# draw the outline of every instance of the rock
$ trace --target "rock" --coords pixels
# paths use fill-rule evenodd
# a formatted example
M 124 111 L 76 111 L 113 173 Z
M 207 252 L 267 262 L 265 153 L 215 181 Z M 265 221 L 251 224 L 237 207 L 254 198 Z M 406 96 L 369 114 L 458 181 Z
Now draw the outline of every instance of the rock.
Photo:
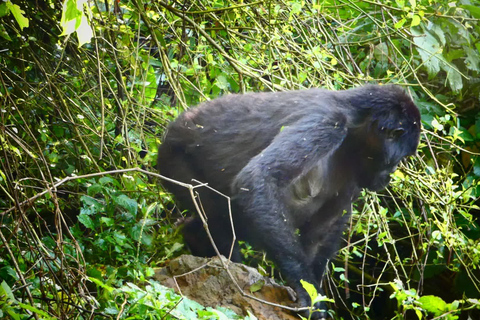
M 259 319 L 272 320 L 299 320 L 298 316 L 293 312 L 281 308 L 268 305 L 244 296 L 239 292 L 218 257 L 210 258 L 202 258 L 189 255 L 183 255 L 170 261 L 167 266 L 156 270 L 154 278 L 166 286 L 172 288 L 179 294 L 178 286 L 183 295 L 205 306 L 212 307 L 224 307 L 232 310 L 239 315 L 246 316 L 248 310 Z M 256 269 L 237 263 L 230 262 L 222 256 L 224 262 L 239 285 L 245 293 L 267 301 L 291 307 L 295 306 L 292 298 L 296 295 L 291 288 L 276 284 L 272 279 L 260 275 Z M 250 290 L 255 291 L 251 294 Z

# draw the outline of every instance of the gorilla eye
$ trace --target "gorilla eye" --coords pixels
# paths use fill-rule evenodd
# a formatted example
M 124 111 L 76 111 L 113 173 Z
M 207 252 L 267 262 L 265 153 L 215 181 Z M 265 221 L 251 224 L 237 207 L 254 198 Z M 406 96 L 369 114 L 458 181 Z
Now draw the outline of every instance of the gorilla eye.
M 404 135 L 405 131 L 403 128 L 399 128 L 392 130 L 388 132 L 387 137 L 388 139 L 392 139 L 394 140 L 398 139 L 402 136 Z

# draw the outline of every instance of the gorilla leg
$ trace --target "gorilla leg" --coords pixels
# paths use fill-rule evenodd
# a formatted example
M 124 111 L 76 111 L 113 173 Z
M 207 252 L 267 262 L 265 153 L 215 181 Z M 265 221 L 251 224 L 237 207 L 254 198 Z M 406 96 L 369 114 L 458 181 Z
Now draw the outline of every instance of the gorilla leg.
M 187 219 L 184 223 L 182 233 L 189 249 L 193 255 L 203 257 L 211 257 L 217 255 L 206 232 L 200 217 L 196 216 Z M 220 253 L 226 257 L 228 257 L 230 253 L 233 236 L 231 230 L 230 224 L 223 223 L 214 219 L 208 219 L 208 228 Z M 237 262 L 241 262 L 241 255 L 237 242 L 235 242 L 231 258 L 232 261 Z
M 228 258 L 230 253 L 233 236 L 231 225 L 228 213 L 228 206 L 227 199 L 212 191 L 205 187 L 200 187 L 195 189 L 196 199 L 200 209 L 204 211 L 207 217 L 209 230 L 220 253 Z M 168 191 L 174 194 L 178 204 L 182 210 L 186 209 L 195 216 L 185 220 L 183 227 L 183 231 L 184 239 L 193 255 L 207 257 L 215 256 L 216 253 L 204 228 L 203 223 L 198 214 L 189 190 L 182 186 L 166 181 L 161 182 Z M 159 153 L 157 163 L 161 164 L 161 174 L 178 181 L 185 183 L 192 183 L 191 179 L 193 178 L 204 182 L 203 174 L 197 170 L 201 166 L 196 163 L 193 158 L 187 156 L 182 148 L 176 148 L 167 144 L 163 144 Z M 241 262 L 241 255 L 237 244 L 235 244 L 232 256 L 232 261 Z
M 227 199 L 210 190 L 205 187 L 201 187 L 195 190 L 198 190 L 197 200 L 201 210 L 204 212 L 207 218 L 208 229 L 212 237 L 219 252 L 227 258 L 230 254 L 233 239 L 232 226 L 228 212 L 229 212 Z M 183 231 L 184 237 L 192 253 L 197 256 L 211 257 L 217 255 L 206 232 L 200 218 L 197 213 L 196 216 L 186 223 Z M 235 241 L 231 258 L 235 262 L 241 262 L 241 256 L 237 241 Z
M 343 196 L 341 195 L 332 200 L 328 201 L 321 210 L 321 211 L 315 214 L 311 222 L 301 230 L 302 234 L 302 242 L 304 250 L 312 261 L 311 265 L 316 279 L 322 279 L 326 266 L 328 260 L 335 254 L 339 247 L 342 234 L 351 215 L 349 202 L 345 199 L 349 198 L 349 194 Z M 344 206 L 347 202 L 348 207 Z

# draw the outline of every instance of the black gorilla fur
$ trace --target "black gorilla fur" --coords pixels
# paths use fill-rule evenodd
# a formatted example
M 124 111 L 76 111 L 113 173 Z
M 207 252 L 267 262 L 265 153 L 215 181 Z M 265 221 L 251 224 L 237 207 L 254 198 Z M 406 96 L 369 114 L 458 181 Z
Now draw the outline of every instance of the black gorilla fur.
M 301 306 L 310 306 L 310 299 L 300 284 L 300 278 L 314 285 L 321 292 L 319 286 L 327 261 L 335 252 L 351 211 L 351 205 L 363 187 L 376 191 L 388 186 L 390 176 L 402 159 L 416 152 L 420 131 L 420 114 L 414 103 L 400 87 L 392 85 L 368 85 L 360 88 L 342 91 L 331 91 L 320 89 L 270 93 L 252 93 L 241 95 L 228 95 L 199 105 L 184 112 L 170 126 L 158 154 L 158 166 L 161 174 L 182 182 L 191 183 L 191 179 L 196 179 L 231 197 L 235 229 L 238 239 L 247 241 L 255 247 L 263 249 L 279 268 L 282 274 L 297 293 Z M 220 252 L 228 257 L 233 240 L 226 199 L 206 188 L 199 188 L 200 201 L 208 217 L 209 229 Z M 184 231 L 186 242 L 194 255 L 203 256 L 216 255 L 197 216 L 187 220 Z M 196 212 L 188 190 L 175 184 L 165 183 L 165 187 L 174 194 L 181 208 Z M 231 258 L 235 261 L 241 260 L 237 244 Z M 313 313 L 313 318 L 325 317 L 323 313 Z

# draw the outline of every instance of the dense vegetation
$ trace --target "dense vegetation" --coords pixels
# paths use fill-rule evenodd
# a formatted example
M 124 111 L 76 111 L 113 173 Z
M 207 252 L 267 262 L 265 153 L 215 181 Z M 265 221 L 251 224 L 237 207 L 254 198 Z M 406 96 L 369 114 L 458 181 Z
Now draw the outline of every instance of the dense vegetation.
M 355 208 L 355 213 L 338 258 L 331 263 L 325 284 L 336 318 L 375 319 L 463 319 L 480 317 L 479 227 L 480 167 L 480 0 L 445 1 L 415 0 L 335 0 L 315 1 L 287 0 L 105 1 L 66 0 L 63 6 L 57 1 L 0 1 L 0 318 L 25 319 L 80 319 L 91 318 L 144 319 L 181 318 L 222 319 L 236 317 L 227 310 L 213 310 L 180 298 L 149 278 L 156 266 L 185 251 L 175 221 L 179 213 L 173 210 L 172 199 L 160 189 L 155 172 L 156 150 L 167 122 L 190 105 L 231 92 L 287 90 L 316 86 L 339 90 L 365 83 L 397 83 L 409 90 L 422 112 L 423 131 L 418 155 L 396 171 L 391 187 L 381 194 L 365 193 Z M 245 250 L 248 259 L 252 250 L 246 245 Z

